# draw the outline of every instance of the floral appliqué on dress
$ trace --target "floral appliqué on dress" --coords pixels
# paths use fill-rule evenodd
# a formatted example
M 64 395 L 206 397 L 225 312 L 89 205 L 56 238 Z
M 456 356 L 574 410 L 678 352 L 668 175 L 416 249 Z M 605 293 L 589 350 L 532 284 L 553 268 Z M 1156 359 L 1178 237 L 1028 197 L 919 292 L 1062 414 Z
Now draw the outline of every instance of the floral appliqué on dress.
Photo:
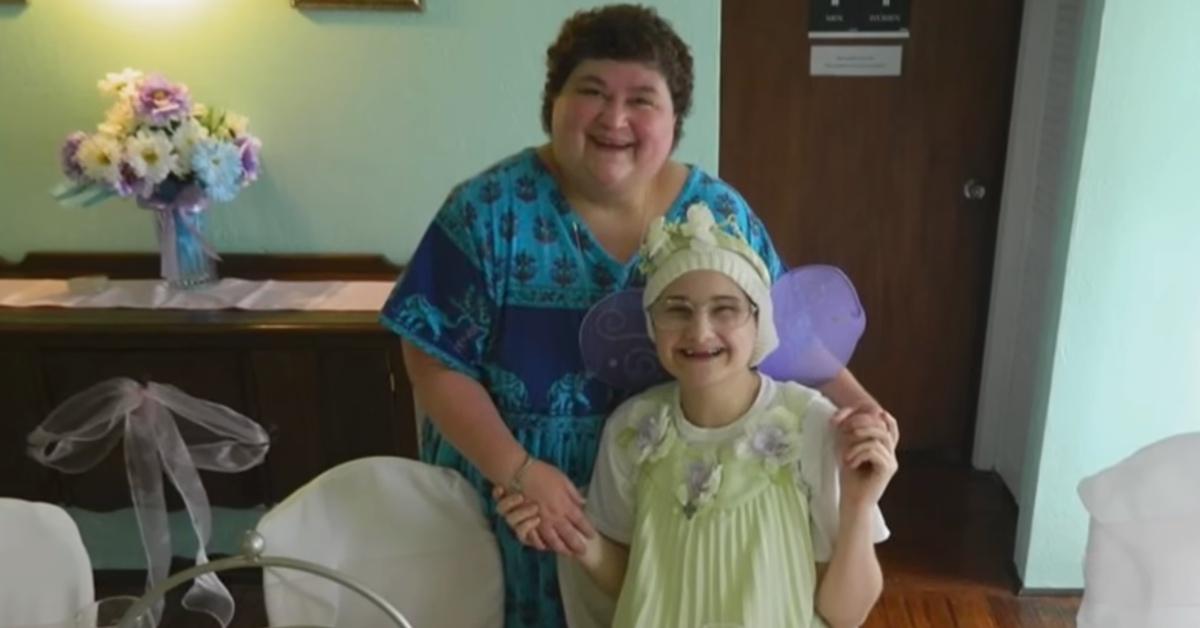
M 635 464 L 640 467 L 645 462 L 659 460 L 667 454 L 676 438 L 671 421 L 669 405 L 647 403 L 639 405 L 634 412 L 637 417 L 631 426 L 624 429 L 618 438 L 618 443 L 623 447 L 632 449 Z
M 692 456 L 680 467 L 678 480 L 674 492 L 685 516 L 689 519 L 712 503 L 721 486 L 723 469 L 722 460 L 734 460 L 760 463 L 765 471 L 772 475 L 782 469 L 789 468 L 799 481 L 799 461 L 801 454 L 801 421 L 798 415 L 785 407 L 778 406 L 748 419 L 741 434 L 734 440 L 705 455 Z M 636 467 L 662 459 L 678 441 L 669 404 L 648 404 L 635 409 L 635 421 L 620 434 L 619 443 L 630 451 Z

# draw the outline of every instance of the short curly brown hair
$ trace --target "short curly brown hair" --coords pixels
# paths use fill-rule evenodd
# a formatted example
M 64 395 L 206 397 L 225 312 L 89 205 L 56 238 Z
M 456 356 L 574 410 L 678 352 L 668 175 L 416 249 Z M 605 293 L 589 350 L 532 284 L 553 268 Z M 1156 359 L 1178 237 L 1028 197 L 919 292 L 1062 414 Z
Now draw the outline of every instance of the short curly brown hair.
M 557 38 L 547 49 L 547 71 L 543 95 L 541 116 L 544 130 L 550 134 L 553 104 L 571 73 L 583 61 L 596 59 L 643 62 L 652 65 L 663 75 L 672 99 L 675 117 L 674 140 L 676 146 L 682 136 L 682 122 L 690 111 L 694 79 L 693 60 L 688 47 L 668 23 L 651 8 L 630 4 L 615 4 L 576 13 L 565 21 Z

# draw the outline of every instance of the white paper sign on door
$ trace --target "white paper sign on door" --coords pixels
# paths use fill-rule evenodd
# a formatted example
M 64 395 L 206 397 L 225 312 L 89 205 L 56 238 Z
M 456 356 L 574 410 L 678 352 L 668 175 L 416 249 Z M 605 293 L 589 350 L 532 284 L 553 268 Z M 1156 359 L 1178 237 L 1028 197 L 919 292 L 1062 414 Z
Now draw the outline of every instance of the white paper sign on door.
M 811 49 L 810 62 L 810 75 L 815 76 L 900 76 L 901 70 L 902 46 L 857 46 L 813 45 Z

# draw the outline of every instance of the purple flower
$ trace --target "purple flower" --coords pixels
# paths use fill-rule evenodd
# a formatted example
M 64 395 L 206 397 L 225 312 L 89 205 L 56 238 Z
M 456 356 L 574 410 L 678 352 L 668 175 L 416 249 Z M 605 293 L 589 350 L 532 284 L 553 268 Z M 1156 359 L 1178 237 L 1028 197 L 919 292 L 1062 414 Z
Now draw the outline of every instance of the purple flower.
M 123 161 L 120 165 L 120 179 L 112 186 L 118 195 L 122 197 L 138 196 L 141 197 L 148 196 L 153 190 L 153 186 L 149 185 L 147 181 L 137 175 L 133 168 L 126 162 Z
M 764 425 L 754 433 L 750 441 L 751 451 L 762 457 L 777 457 L 785 454 L 792 447 L 783 428 L 777 425 Z
M 240 149 L 242 168 L 242 184 L 246 185 L 257 180 L 260 166 L 260 161 L 261 141 L 252 136 L 243 136 L 235 141 L 236 146 Z
M 741 459 L 756 459 L 762 461 L 769 470 L 773 471 L 795 462 L 800 454 L 800 441 L 801 437 L 798 421 L 794 415 L 784 409 L 776 408 L 767 416 L 749 425 L 742 437 L 737 440 L 734 450 L 735 456 Z
M 87 137 L 86 133 L 76 132 L 69 135 L 66 139 L 60 152 L 61 166 L 63 173 L 71 180 L 77 182 L 82 182 L 88 179 L 84 174 L 82 166 L 78 163 L 77 154 L 80 145 Z
M 700 494 L 711 476 L 714 468 L 712 464 L 702 461 L 694 461 L 687 467 L 687 487 L 689 496 L 694 497 Z
M 143 81 L 137 94 L 135 105 L 137 114 L 152 125 L 162 126 L 172 121 L 183 120 L 191 111 L 191 102 L 187 87 L 181 84 L 177 85 L 171 83 L 161 76 L 152 74 Z
M 645 462 L 658 460 L 666 455 L 674 442 L 674 432 L 671 426 L 668 406 L 649 404 L 647 408 L 641 411 L 645 413 L 638 419 L 636 424 L 627 428 L 623 431 L 625 442 L 633 448 L 634 462 L 639 465 Z
M 677 489 L 676 495 L 683 507 L 684 514 L 690 519 L 698 510 L 711 502 L 719 489 L 722 478 L 722 465 L 715 461 L 693 460 L 686 468 L 684 472 L 684 481 Z

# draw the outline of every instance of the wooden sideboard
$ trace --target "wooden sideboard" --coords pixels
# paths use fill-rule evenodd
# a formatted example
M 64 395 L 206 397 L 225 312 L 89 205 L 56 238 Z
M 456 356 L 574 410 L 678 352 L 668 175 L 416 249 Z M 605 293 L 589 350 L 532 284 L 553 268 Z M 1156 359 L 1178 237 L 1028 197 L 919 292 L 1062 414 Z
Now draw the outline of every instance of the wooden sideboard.
M 418 446 L 411 389 L 405 376 L 398 337 L 378 325 L 376 312 L 339 312 L 21 308 L 0 308 L 0 495 L 53 502 L 95 510 L 110 510 L 131 505 L 120 446 L 97 467 L 80 475 L 63 475 L 38 465 L 24 452 L 26 435 L 66 398 L 102 380 L 120 376 L 172 384 L 194 396 L 227 405 L 259 422 L 272 437 L 265 464 L 241 474 L 201 473 L 212 505 L 238 507 L 275 503 L 324 470 L 350 459 L 372 455 L 416 456 Z M 315 256 L 282 258 L 271 256 L 233 255 L 222 261 L 221 275 L 253 279 L 394 279 L 401 271 L 380 258 Z M 0 277 L 67 277 L 85 274 L 105 274 L 114 278 L 155 277 L 157 260 L 151 255 L 31 255 L 19 265 L 0 265 Z M 173 490 L 168 490 L 170 507 L 179 506 Z

